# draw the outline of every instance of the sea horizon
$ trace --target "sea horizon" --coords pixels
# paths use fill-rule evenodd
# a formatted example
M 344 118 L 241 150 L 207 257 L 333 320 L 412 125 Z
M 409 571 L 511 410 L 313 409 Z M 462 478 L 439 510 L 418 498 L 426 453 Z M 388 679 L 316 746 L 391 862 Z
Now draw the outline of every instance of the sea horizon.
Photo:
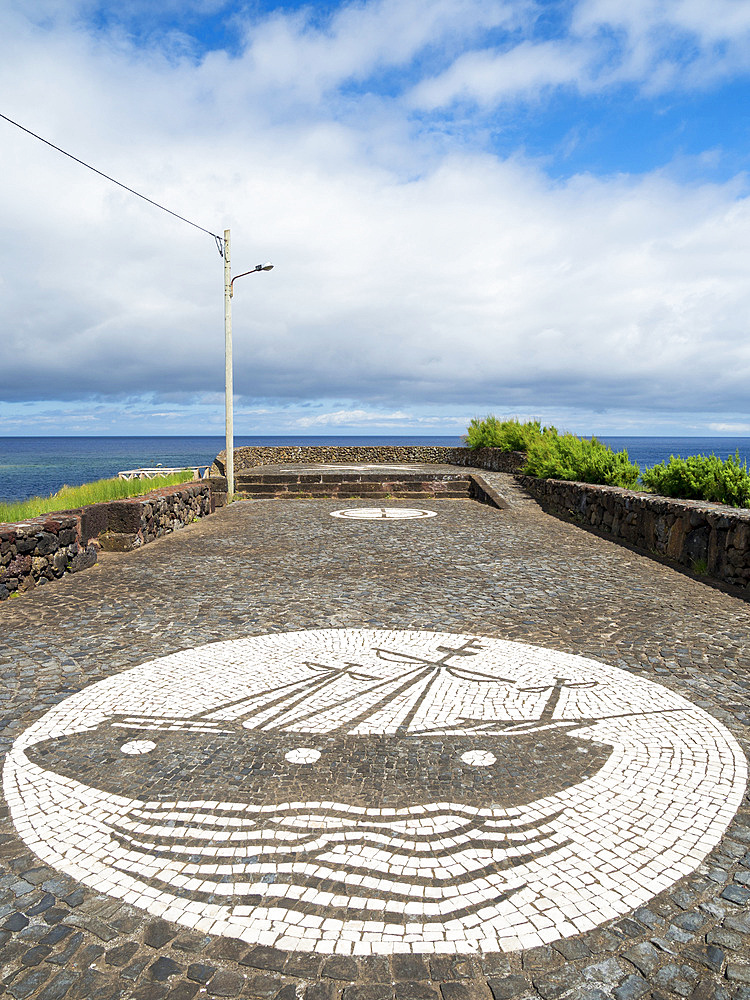
M 147 466 L 180 467 L 209 464 L 224 447 L 224 435 L 15 435 L 0 437 L 0 501 L 14 502 L 55 493 L 64 485 L 77 485 L 117 475 L 119 471 Z M 643 469 L 669 459 L 669 455 L 716 454 L 722 458 L 739 451 L 740 459 L 750 463 L 750 437 L 733 436 L 623 435 L 600 434 L 596 437 L 617 451 L 627 449 L 629 457 Z M 375 435 L 350 434 L 328 435 L 238 435 L 234 436 L 235 448 L 250 445 L 282 446 L 347 445 L 437 445 L 459 447 L 464 444 L 463 435 L 417 435 L 397 434 Z

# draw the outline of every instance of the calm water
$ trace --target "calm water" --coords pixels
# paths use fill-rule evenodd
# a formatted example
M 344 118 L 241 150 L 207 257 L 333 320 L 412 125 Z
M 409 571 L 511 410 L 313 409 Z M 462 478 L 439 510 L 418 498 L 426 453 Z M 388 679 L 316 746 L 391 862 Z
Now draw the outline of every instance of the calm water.
M 739 451 L 740 459 L 750 464 L 750 437 L 677 437 L 621 436 L 599 435 L 599 439 L 616 451 L 627 449 L 630 460 L 639 464 L 642 471 L 662 461 L 668 461 L 670 455 L 685 457 L 700 454 L 709 455 L 713 453 L 723 459 Z
M 224 437 L 183 437 L 0 437 L 0 501 L 18 501 L 33 496 L 46 496 L 56 492 L 64 485 L 77 485 L 113 476 L 124 470 L 161 464 L 166 467 L 180 467 L 210 463 L 224 447 Z M 436 444 L 454 446 L 461 444 L 460 437 L 346 437 L 342 436 L 314 437 L 248 437 L 236 436 L 235 448 L 243 445 L 358 444 L 367 445 L 390 444 Z
M 22 500 L 35 495 L 46 496 L 59 490 L 64 484 L 76 485 L 116 475 L 121 470 L 161 464 L 167 467 L 210 463 L 224 446 L 223 437 L 18 437 L 0 438 L 0 500 L 11 501 Z M 750 462 L 750 438 L 709 437 L 699 438 L 601 436 L 615 450 L 627 449 L 631 460 L 638 462 L 642 469 L 669 458 L 670 454 L 688 455 L 714 452 L 723 458 L 739 449 L 741 458 Z M 461 444 L 460 437 L 333 436 L 305 437 L 238 437 L 234 445 L 300 445 L 337 444 L 360 445 L 396 444 L 430 444 L 456 446 Z

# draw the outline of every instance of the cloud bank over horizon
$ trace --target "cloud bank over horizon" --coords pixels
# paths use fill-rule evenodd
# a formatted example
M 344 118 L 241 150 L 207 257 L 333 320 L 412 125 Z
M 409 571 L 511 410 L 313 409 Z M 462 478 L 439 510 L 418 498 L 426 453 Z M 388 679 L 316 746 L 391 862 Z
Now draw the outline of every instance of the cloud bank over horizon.
M 743 110 L 750 95 L 750 6 L 737 1 L 659 0 L 368 0 L 307 6 L 195 0 L 152 8 L 141 0 L 114 6 L 93 0 L 28 5 L 12 0 L 0 12 L 5 45 L 0 112 L 214 233 L 231 226 L 234 273 L 270 258 L 276 269 L 237 281 L 234 298 L 235 426 L 237 434 L 460 433 L 475 414 L 533 415 L 583 433 L 750 433 L 747 258 L 750 250 L 750 152 Z M 212 238 L 160 212 L 0 120 L 2 166 L 0 276 L 5 362 L 0 368 L 0 433 L 222 433 L 223 269 Z

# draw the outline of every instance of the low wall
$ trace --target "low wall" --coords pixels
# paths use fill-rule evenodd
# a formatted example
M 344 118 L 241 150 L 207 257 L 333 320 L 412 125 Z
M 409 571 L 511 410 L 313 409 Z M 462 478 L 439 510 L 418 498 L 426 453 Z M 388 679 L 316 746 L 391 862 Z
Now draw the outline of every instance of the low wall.
M 0 524 L 0 601 L 71 573 L 86 569 L 96 563 L 98 549 L 125 551 L 147 543 L 211 512 L 215 505 L 210 481 L 202 480 L 161 489 L 144 496 L 97 504 L 74 510 L 51 513 L 14 524 Z
M 73 513 L 47 515 L 12 525 L 0 525 L 0 602 L 15 593 L 22 593 L 48 581 L 87 568 L 95 563 L 97 558 L 95 546 L 83 540 L 80 528 L 80 515 Z
M 720 582 L 743 588 L 750 596 L 750 509 L 733 508 L 707 502 L 666 498 L 613 487 L 544 479 L 518 475 L 517 480 L 546 510 L 597 530 L 650 554 L 659 556 Z
M 414 463 L 445 464 L 506 472 L 516 472 L 524 462 L 525 456 L 518 452 L 504 452 L 494 448 L 482 448 L 474 450 L 462 447 L 412 445 L 350 446 L 242 446 L 234 449 L 234 468 L 235 476 L 242 471 L 268 465 L 306 463 Z M 221 476 L 225 475 L 226 452 L 222 451 L 214 461 L 214 469 Z
M 107 507 L 107 528 L 98 534 L 98 545 L 105 551 L 129 551 L 183 527 L 192 521 L 211 513 L 213 509 L 210 483 L 202 482 L 182 484 L 157 490 L 145 495 L 97 506 Z

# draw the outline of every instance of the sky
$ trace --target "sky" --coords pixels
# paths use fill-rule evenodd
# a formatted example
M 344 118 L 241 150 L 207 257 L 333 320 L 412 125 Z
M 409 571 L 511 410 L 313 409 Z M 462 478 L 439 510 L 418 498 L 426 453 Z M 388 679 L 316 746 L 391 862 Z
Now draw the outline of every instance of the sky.
M 460 435 L 473 417 L 532 417 L 581 434 L 750 435 L 750 3 L 746 0 L 366 0 L 315 3 L 221 0 L 0 0 L 0 113 L 196 224 L 196 228 L 139 199 L 0 119 L 0 435 L 222 434 L 224 429 L 224 270 L 213 236 L 230 228 L 233 275 L 270 259 L 275 269 L 238 279 L 232 299 L 236 435 Z

